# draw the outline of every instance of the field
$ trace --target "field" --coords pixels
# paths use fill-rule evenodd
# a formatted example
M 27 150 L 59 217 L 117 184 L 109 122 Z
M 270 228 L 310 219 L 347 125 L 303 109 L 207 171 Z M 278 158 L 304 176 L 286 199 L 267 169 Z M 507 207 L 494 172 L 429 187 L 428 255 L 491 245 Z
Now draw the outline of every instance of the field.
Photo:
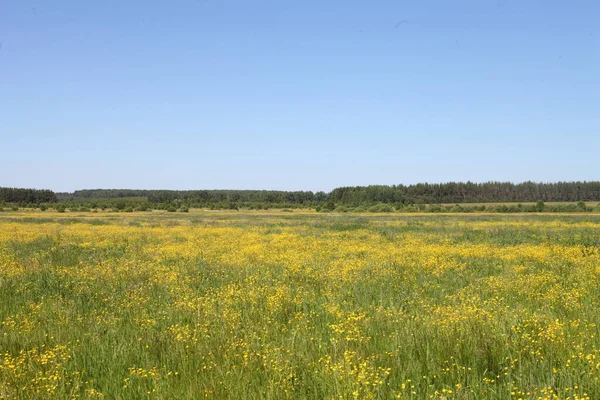
M 521 204 L 523 206 L 532 206 L 536 204 L 536 202 L 474 202 L 467 202 L 459 204 L 466 207 L 471 206 L 493 206 L 506 205 L 508 206 Z M 554 202 L 550 201 L 544 203 L 548 206 L 554 206 L 577 205 L 579 202 L 571 202 L 567 201 L 559 202 Z M 588 202 L 583 202 L 586 206 L 592 208 L 596 207 L 600 203 L 593 201 L 586 201 Z M 443 203 L 440 205 L 448 206 L 452 206 L 458 203 Z
M 13 212 L 0 215 L 0 399 L 93 398 L 122 399 L 392 399 L 600 399 L 600 215 L 471 214 L 467 215 L 365 215 L 259 212 L 196 212 L 188 213 L 97 213 Z

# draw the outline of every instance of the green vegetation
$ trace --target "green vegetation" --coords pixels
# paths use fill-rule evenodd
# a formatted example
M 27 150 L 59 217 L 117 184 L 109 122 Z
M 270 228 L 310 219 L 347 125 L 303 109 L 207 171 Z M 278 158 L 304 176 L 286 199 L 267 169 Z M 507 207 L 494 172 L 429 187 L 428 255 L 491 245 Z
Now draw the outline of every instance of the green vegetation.
M 57 201 L 56 194 L 50 190 L 27 189 L 15 188 L 0 187 L 0 203 L 22 203 L 29 204 L 52 203 Z
M 21 211 L 0 215 L 0 398 L 14 399 L 108 398 L 113 399 L 438 399 L 600 399 L 600 313 L 600 250 L 598 238 L 600 215 L 537 215 L 341 214 L 225 211 L 217 212 L 57 214 L 53 212 Z
M 151 190 L 107 189 L 79 190 L 72 193 L 54 193 L 44 190 L 0 188 L 0 205 L 15 206 L 24 208 L 52 207 L 56 199 L 68 210 L 105 210 L 110 209 L 125 212 L 153 210 L 175 211 L 196 208 L 219 210 L 313 209 L 322 212 L 483 212 L 592 212 L 600 200 L 600 182 L 570 182 L 542 183 L 526 182 L 517 184 L 502 182 L 472 183 L 450 182 L 441 184 L 394 185 L 390 186 L 378 185 L 359 187 L 340 187 L 330 192 L 247 190 Z

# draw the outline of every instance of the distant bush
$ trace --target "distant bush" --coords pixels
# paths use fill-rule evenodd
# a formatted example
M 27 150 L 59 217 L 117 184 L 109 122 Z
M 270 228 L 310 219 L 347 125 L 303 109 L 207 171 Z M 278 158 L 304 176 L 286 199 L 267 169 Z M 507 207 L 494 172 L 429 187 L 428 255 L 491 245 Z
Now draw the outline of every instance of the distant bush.
M 553 212 L 580 212 L 585 211 L 585 204 L 583 204 L 583 209 L 581 206 L 580 208 L 578 204 L 566 204 L 562 205 L 558 205 L 552 206 L 547 208 L 548 211 Z
M 425 210 L 429 212 L 434 212 L 432 213 L 440 212 L 444 211 L 442 206 L 439 204 L 430 204 Z
M 185 212 L 185 213 L 189 212 L 189 208 L 187 206 L 183 206 L 177 211 L 181 212 Z
M 19 209 L 19 207 L 13 206 L 11 208 L 12 211 L 18 211 Z
M 366 208 L 362 207 L 363 206 L 359 206 L 357 207 L 352 211 L 359 213 L 363 213 L 367 211 Z
M 546 206 L 544 202 L 540 200 L 539 200 L 536 202 L 535 209 L 537 212 L 543 212 L 545 210 Z
M 66 209 L 67 208 L 63 205 L 60 205 L 56 207 L 56 211 L 60 213 L 65 213 Z
M 176 212 L 177 210 L 175 206 L 173 205 L 172 205 L 168 207 L 167 210 L 169 212 Z
M 127 212 L 131 212 L 135 211 L 133 209 L 133 207 L 129 206 L 127 207 L 122 211 Z
M 385 204 L 387 205 L 381 205 L 380 208 L 380 212 L 391 213 L 395 211 L 393 207 L 392 206 Z
M 369 212 L 378 213 L 390 213 L 394 211 L 393 207 L 387 204 L 379 204 L 374 206 L 373 206 L 368 209 Z
M 400 209 L 397 211 L 405 213 L 410 213 L 419 212 L 420 210 L 417 206 L 413 205 L 405 205 Z
M 316 212 L 321 212 L 322 209 L 321 206 L 317 206 L 315 209 Z
M 324 211 L 333 211 L 335 209 L 335 205 L 333 201 L 331 200 L 330 200 L 322 207 Z
M 45 211 L 47 210 L 47 206 L 42 204 L 40 207 L 40 211 Z
M 88 212 L 90 211 L 89 208 L 85 207 L 80 207 L 78 211 L 83 212 Z

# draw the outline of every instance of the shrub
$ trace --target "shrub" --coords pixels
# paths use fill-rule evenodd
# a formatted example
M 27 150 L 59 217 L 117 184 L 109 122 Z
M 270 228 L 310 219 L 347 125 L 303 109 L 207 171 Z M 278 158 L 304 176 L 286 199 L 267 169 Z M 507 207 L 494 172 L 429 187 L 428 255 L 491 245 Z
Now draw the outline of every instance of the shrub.
M 550 211 L 561 212 L 578 212 L 585 211 L 585 209 L 580 208 L 578 205 L 574 204 L 569 204 L 565 205 L 559 205 L 555 206 L 553 210 Z M 585 203 L 584 206 L 585 208 Z
M 47 210 L 47 206 L 42 204 L 40 207 L 40 211 L 45 211 Z
M 189 212 L 189 208 L 187 206 L 183 206 L 177 211 L 181 212 L 185 212 L 185 213 Z
M 335 209 L 335 205 L 333 201 L 329 199 L 323 207 L 324 210 L 329 211 L 333 211 Z
M 418 212 L 420 211 L 418 207 L 414 205 L 404 205 L 399 211 L 399 212 L 410 213 Z
M 544 202 L 540 200 L 539 199 L 536 203 L 535 207 L 535 211 L 539 212 L 543 212 L 545 210 L 546 206 Z
M 378 212 L 389 213 L 394 211 L 394 210 L 390 205 L 384 204 L 380 204 L 373 206 L 368 209 L 369 212 Z
M 443 210 L 441 205 L 439 204 L 431 204 L 426 210 L 426 211 L 431 212 L 442 212 Z
M 133 212 L 133 207 L 129 206 L 130 207 L 127 207 L 122 211 L 127 212 Z

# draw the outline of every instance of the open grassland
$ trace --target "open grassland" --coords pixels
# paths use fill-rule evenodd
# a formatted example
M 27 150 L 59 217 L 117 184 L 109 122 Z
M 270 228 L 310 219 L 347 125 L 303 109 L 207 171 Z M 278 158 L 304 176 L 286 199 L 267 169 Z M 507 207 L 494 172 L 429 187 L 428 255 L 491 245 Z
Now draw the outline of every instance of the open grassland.
M 536 202 L 464 202 L 459 204 L 462 206 L 493 206 L 506 205 L 508 206 L 521 204 L 523 206 L 532 206 L 536 204 Z M 579 203 L 574 201 L 570 202 L 550 202 L 544 202 L 548 206 L 574 205 L 576 205 Z M 586 201 L 588 202 L 583 202 L 586 206 L 592 208 L 596 207 L 599 203 L 596 201 Z M 440 205 L 449 206 L 456 205 L 457 203 L 443 203 Z
M 600 399 L 600 215 L 343 215 L 272 213 L 199 212 L 187 214 L 129 213 L 72 214 L 17 212 L 0 215 L 0 399 L 59 398 L 174 399 L 220 398 L 234 399 L 517 399 Z

